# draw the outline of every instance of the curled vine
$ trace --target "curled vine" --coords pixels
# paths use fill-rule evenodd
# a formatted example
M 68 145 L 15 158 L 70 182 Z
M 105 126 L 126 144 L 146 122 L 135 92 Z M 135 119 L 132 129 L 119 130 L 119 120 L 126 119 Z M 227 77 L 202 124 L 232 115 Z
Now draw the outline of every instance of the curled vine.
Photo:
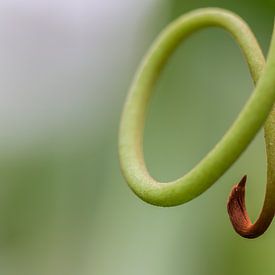
M 275 109 L 273 105 L 275 101 L 275 34 L 273 34 L 266 62 L 256 38 L 246 23 L 237 15 L 229 11 L 216 8 L 204 8 L 187 13 L 168 25 L 160 34 L 144 57 L 132 83 L 128 96 L 125 103 L 121 119 L 119 135 L 119 153 L 122 172 L 130 188 L 143 200 L 151 204 L 159 206 L 176 206 L 192 200 L 204 192 L 222 176 L 238 158 L 247 147 L 264 124 L 267 160 L 267 181 L 265 199 L 261 213 L 255 223 L 251 222 L 245 207 L 245 191 L 246 175 L 238 185 L 233 186 L 227 206 L 230 219 L 235 231 L 245 238 L 254 238 L 263 234 L 271 223 L 275 212 Z M 241 49 L 249 68 L 255 87 L 253 92 L 234 122 L 218 143 L 214 147 L 197 165 L 181 178 L 170 182 L 157 182 L 148 172 L 144 161 L 143 150 L 143 136 L 145 117 L 153 91 L 154 86 L 164 65 L 177 46 L 194 32 L 207 27 L 219 27 L 229 32 Z

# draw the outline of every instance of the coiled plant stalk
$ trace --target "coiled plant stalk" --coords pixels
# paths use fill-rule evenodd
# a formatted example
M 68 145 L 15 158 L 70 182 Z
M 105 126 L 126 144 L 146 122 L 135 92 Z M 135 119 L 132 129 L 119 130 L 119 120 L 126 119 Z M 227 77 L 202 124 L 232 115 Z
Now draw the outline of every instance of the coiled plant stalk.
M 267 184 L 264 204 L 260 216 L 254 224 L 250 221 L 246 210 L 244 197 L 246 177 L 241 180 L 239 184 L 233 187 L 228 202 L 228 212 L 234 229 L 242 236 L 248 238 L 254 238 L 264 233 L 272 221 L 275 211 L 275 108 L 272 109 L 275 98 L 275 34 L 273 33 L 266 64 L 264 57 L 256 39 L 248 26 L 240 17 L 229 11 L 216 8 L 204 8 L 187 13 L 168 25 L 159 35 L 143 59 L 135 76 L 125 103 L 120 125 L 119 138 L 119 154 L 122 172 L 130 188 L 143 200 L 151 204 L 159 206 L 176 206 L 192 200 L 204 192 L 221 177 L 247 147 L 264 123 L 267 159 Z M 168 182 L 159 182 L 150 176 L 145 165 L 143 153 L 143 136 L 145 117 L 154 86 L 162 69 L 166 63 L 169 57 L 177 46 L 194 32 L 206 27 L 220 27 L 228 31 L 240 47 L 247 63 L 255 86 L 254 91 L 232 125 L 222 138 L 206 156 L 190 171 L 182 177 L 174 181 Z

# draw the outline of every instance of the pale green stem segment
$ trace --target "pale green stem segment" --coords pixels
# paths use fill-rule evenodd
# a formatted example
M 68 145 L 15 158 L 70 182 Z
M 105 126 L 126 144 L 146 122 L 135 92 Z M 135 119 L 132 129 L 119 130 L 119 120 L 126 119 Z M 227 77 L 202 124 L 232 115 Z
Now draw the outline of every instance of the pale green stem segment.
M 131 189 L 143 200 L 149 203 L 160 206 L 175 206 L 191 200 L 198 196 L 215 183 L 237 159 L 253 139 L 266 120 L 275 100 L 275 35 L 273 34 L 266 65 L 260 48 L 253 34 L 245 22 L 239 17 L 233 13 L 225 10 L 214 8 L 206 8 L 194 11 L 180 17 L 165 28 L 156 40 L 144 58 L 134 79 L 125 104 L 121 120 L 119 136 L 119 152 L 122 171 Z M 257 86 L 234 123 L 215 147 L 190 171 L 182 177 L 174 181 L 168 182 L 159 182 L 150 176 L 145 166 L 143 152 L 143 135 L 145 116 L 156 80 L 167 60 L 177 46 L 192 33 L 206 27 L 221 27 L 231 34 L 240 47 L 248 64 L 253 79 Z M 273 114 L 265 126 L 265 133 L 268 153 L 268 178 L 266 204 L 275 205 L 275 134 L 274 109 Z

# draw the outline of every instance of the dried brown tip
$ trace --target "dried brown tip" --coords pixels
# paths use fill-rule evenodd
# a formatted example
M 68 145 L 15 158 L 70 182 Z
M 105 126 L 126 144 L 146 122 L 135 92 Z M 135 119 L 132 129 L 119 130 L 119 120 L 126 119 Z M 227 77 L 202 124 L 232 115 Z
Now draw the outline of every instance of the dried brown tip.
M 227 205 L 228 213 L 232 224 L 236 232 L 243 237 L 248 238 L 255 238 L 259 236 L 265 232 L 266 228 L 262 228 L 258 226 L 255 227 L 252 223 L 248 215 L 245 204 L 245 187 L 247 176 L 245 175 L 237 185 L 234 185 L 231 191 Z

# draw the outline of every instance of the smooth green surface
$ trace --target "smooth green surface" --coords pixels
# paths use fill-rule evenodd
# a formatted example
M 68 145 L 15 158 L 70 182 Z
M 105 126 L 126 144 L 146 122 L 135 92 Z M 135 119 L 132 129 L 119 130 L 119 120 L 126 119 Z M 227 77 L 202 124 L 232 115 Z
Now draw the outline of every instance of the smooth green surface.
M 119 152 L 122 171 L 130 187 L 143 200 L 152 204 L 162 206 L 172 206 L 181 204 L 193 199 L 202 193 L 214 183 L 236 160 L 249 144 L 264 123 L 272 107 L 275 97 L 275 38 L 273 37 L 266 65 L 263 72 L 264 59 L 256 39 L 244 21 L 231 12 L 215 8 L 198 9 L 182 16 L 167 27 L 156 40 L 144 59 L 135 77 L 125 104 L 121 121 L 119 137 Z M 194 32 L 204 27 L 221 27 L 230 33 L 241 48 L 250 69 L 252 77 L 257 84 L 254 91 L 236 120 L 221 140 L 192 170 L 182 177 L 174 181 L 168 182 L 158 182 L 149 175 L 144 162 L 143 151 L 143 131 L 146 112 L 154 85 L 166 61 L 177 45 Z

